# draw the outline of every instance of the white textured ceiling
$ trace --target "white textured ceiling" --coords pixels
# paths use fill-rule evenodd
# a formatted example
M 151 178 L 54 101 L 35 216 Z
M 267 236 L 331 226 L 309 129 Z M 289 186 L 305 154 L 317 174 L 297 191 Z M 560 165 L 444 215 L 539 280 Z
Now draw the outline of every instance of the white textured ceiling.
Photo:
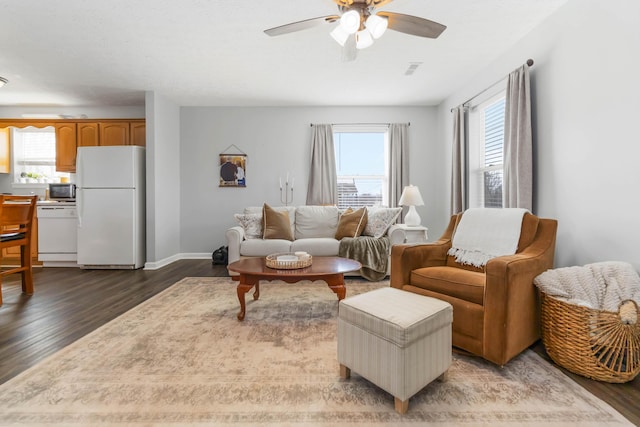
M 485 67 L 563 4 L 565 0 L 396 0 L 380 9 L 419 16 L 448 26 L 438 39 L 426 39 L 388 30 L 373 46 L 359 52 L 355 62 L 342 62 L 340 46 L 328 35 L 335 24 L 328 24 L 299 32 L 275 37 L 264 35 L 263 30 L 295 21 L 338 13 L 337 6 L 330 0 L 76 0 L 53 1 L 31 0 L 1 0 L 0 5 L 0 75 L 11 81 L 0 92 L 0 106 L 127 106 L 144 104 L 144 91 L 153 90 L 184 106 L 403 105 L 435 105 Z M 423 63 L 410 77 L 404 74 L 412 61 Z

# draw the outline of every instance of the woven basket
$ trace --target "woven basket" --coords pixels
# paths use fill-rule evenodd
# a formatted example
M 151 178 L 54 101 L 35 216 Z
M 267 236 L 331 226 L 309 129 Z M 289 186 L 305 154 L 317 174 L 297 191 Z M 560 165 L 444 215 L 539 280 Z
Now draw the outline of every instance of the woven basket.
M 633 380 L 640 372 L 640 320 L 638 316 L 638 305 L 633 301 L 624 301 L 618 313 L 592 309 L 567 303 L 541 292 L 541 306 L 542 338 L 547 352 L 554 362 L 572 372 L 596 380 L 612 383 L 621 383 Z
M 267 267 L 275 269 L 301 269 L 312 265 L 312 256 L 308 255 L 300 257 L 291 252 L 286 252 L 284 253 L 277 253 L 269 255 L 265 257 L 266 265 Z M 277 259 L 281 256 L 287 256 L 295 258 L 295 259 L 283 261 Z

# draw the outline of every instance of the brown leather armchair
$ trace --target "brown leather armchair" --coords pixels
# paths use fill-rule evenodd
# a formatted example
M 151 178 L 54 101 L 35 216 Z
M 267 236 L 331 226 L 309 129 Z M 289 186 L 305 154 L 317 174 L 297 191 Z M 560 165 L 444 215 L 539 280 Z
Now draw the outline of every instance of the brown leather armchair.
M 397 245 L 392 247 L 390 283 L 393 287 L 440 299 L 453 305 L 453 317 L 452 334 L 453 346 L 502 366 L 540 338 L 540 315 L 538 293 L 532 281 L 537 275 L 553 267 L 557 221 L 552 219 L 543 219 L 526 212 L 523 218 L 522 226 L 516 254 L 493 258 L 482 268 L 459 264 L 447 251 L 451 248 L 453 236 L 462 214 L 453 215 L 447 228 L 438 241 L 432 243 L 416 245 Z

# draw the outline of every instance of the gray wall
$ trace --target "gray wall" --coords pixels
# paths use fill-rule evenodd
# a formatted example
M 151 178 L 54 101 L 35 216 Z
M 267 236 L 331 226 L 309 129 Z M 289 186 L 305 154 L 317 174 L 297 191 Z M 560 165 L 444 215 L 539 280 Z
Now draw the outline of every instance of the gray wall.
M 281 205 L 277 179 L 288 171 L 295 176 L 294 197 L 293 205 L 305 204 L 310 158 L 311 123 L 372 123 L 409 122 L 410 154 L 410 171 L 412 183 L 419 186 L 426 205 L 417 209 L 427 227 L 438 203 L 435 189 L 438 185 L 435 174 L 437 158 L 432 154 L 436 145 L 436 124 L 437 112 L 434 107 L 329 107 L 260 108 L 182 107 L 180 123 L 181 213 L 181 253 L 210 255 L 213 249 L 225 244 L 225 230 L 236 223 L 232 216 L 247 206 L 260 206 L 265 202 L 274 205 Z M 233 144 L 247 154 L 246 188 L 218 188 L 218 155 L 224 152 L 236 152 L 235 147 L 226 149 Z
M 157 268 L 179 257 L 181 228 L 180 221 L 181 210 L 180 195 L 180 111 L 179 107 L 158 93 L 147 92 L 145 97 L 147 121 L 146 126 L 147 147 L 146 151 L 147 201 L 147 262 L 144 268 Z
M 640 257 L 636 246 L 640 240 L 640 227 L 637 220 L 640 203 L 637 186 L 640 182 L 640 147 L 637 124 L 640 113 L 640 81 L 636 75 L 640 65 L 640 27 L 637 22 L 640 12 L 640 3 L 635 0 L 616 0 L 608 2 L 593 0 L 570 0 L 569 2 L 477 77 L 447 99 L 438 110 L 441 167 L 438 171 L 439 187 L 448 202 L 449 192 L 445 183 L 449 182 L 452 119 L 450 108 L 459 104 L 519 66 L 528 58 L 533 58 L 532 77 L 535 158 L 534 209 L 539 215 L 558 219 L 559 227 L 556 251 L 556 265 L 560 267 L 609 260 L 629 261 L 640 271 Z M 438 213 L 437 225 L 442 228 L 449 211 L 444 209 Z

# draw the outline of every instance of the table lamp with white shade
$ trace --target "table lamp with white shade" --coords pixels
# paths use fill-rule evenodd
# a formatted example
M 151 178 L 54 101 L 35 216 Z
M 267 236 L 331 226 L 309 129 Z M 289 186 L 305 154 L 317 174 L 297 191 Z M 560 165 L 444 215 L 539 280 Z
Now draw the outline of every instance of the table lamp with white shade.
M 410 185 L 404 187 L 402 194 L 398 203 L 402 206 L 409 206 L 409 210 L 404 219 L 405 225 L 410 226 L 419 226 L 421 223 L 421 219 L 414 206 L 423 206 L 424 203 L 419 190 L 417 186 Z

